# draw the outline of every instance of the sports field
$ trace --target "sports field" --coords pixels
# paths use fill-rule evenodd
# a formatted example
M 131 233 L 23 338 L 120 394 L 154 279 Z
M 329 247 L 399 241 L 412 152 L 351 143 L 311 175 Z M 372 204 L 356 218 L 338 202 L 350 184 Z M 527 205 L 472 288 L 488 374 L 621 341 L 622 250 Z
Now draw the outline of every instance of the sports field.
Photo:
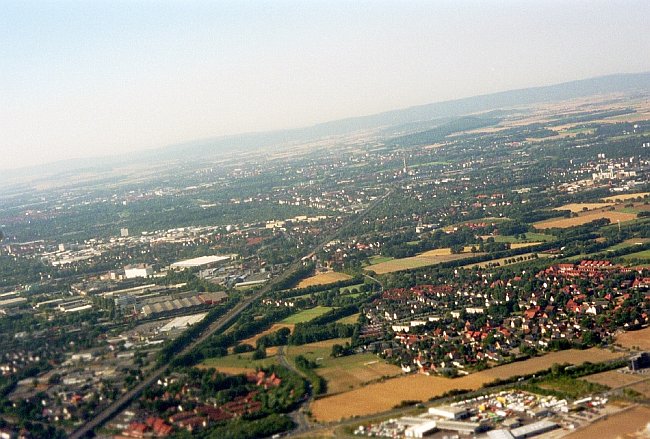
M 454 379 L 450 379 L 436 376 L 412 375 L 391 379 L 381 382 L 372 384 L 350 391 L 316 400 L 311 406 L 312 413 L 317 420 L 323 422 L 335 421 L 344 418 L 374 414 L 389 410 L 405 400 L 414 400 L 427 401 L 434 397 L 438 397 L 451 390 L 462 389 L 468 389 L 475 390 L 499 378 L 503 379 L 515 376 L 530 374 L 550 368 L 554 363 L 581 364 L 586 361 L 595 363 L 618 358 L 622 355 L 604 350 L 592 348 L 584 351 L 570 350 L 550 353 L 544 356 L 532 358 L 526 361 L 513 363 Z
M 329 272 L 325 273 L 321 273 L 311 277 L 302 280 L 297 286 L 297 288 L 304 288 L 316 285 L 326 285 L 331 283 L 335 283 L 341 281 L 351 279 L 351 276 L 343 273 L 335 272 Z

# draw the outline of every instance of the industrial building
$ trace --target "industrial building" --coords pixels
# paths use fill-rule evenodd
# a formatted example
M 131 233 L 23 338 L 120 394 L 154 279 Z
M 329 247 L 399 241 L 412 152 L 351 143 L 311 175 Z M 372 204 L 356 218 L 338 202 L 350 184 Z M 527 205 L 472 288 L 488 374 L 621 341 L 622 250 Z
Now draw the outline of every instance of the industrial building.
M 137 265 L 128 265 L 124 267 L 125 275 L 126 279 L 131 279 L 141 277 L 145 278 L 151 276 L 154 272 L 152 267 L 148 265 L 144 264 L 139 264 Z
M 170 267 L 172 269 L 207 268 L 213 267 L 223 262 L 235 259 L 237 255 L 222 256 L 216 255 L 211 256 L 206 256 L 189 259 L 176 262 L 171 264 Z
M 469 412 L 468 408 L 456 406 L 441 406 L 437 407 L 433 407 L 429 408 L 428 413 L 431 415 L 451 420 L 457 420 L 462 419 L 468 416 Z

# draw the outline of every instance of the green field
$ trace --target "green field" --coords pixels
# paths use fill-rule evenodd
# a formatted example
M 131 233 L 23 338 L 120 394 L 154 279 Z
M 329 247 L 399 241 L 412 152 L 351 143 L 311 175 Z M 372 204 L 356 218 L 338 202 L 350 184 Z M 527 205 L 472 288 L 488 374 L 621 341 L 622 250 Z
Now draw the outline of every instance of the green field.
M 337 323 L 346 324 L 353 324 L 357 322 L 360 314 L 358 313 L 352 315 L 345 317 L 344 317 L 336 321 Z
M 333 309 L 332 307 L 316 306 L 316 307 L 299 312 L 284 319 L 280 323 L 290 324 L 294 324 L 307 322 L 311 320 L 324 314 Z
M 543 242 L 552 241 L 556 238 L 551 235 L 541 233 L 527 232 L 525 235 L 525 239 L 521 239 L 511 236 L 495 235 L 494 238 L 495 242 L 505 242 L 509 243 L 528 242 Z
M 646 261 L 650 260 L 650 250 L 647 250 L 639 252 L 629 254 L 621 257 L 626 261 L 629 260 L 633 260 L 637 259 Z
M 393 257 L 383 256 L 380 255 L 377 255 L 370 257 L 369 260 L 370 265 L 372 265 L 390 261 L 394 259 Z
M 234 373 L 238 371 L 235 369 L 242 369 L 241 373 L 246 369 L 254 370 L 257 368 L 270 366 L 279 364 L 278 357 L 274 355 L 260 360 L 252 360 L 252 351 L 247 353 L 237 354 L 233 354 L 222 357 L 212 358 L 207 359 L 200 363 L 200 367 L 204 367 L 209 368 L 213 367 L 218 369 L 221 368 L 225 368 L 224 371 Z M 233 369 L 229 371 L 228 369 Z

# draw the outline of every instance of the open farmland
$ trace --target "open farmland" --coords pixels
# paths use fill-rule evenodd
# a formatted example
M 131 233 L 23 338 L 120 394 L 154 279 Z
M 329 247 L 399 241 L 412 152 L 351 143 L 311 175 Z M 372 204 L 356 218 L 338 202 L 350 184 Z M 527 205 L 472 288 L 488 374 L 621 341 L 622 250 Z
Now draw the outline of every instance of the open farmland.
M 650 327 L 635 331 L 627 331 L 621 334 L 616 337 L 616 344 L 618 344 L 625 348 L 631 349 L 633 347 L 637 347 L 641 350 L 645 351 L 650 350 Z
M 624 373 L 620 372 L 617 370 L 608 371 L 599 373 L 582 378 L 583 380 L 594 383 L 606 386 L 612 389 L 616 389 L 647 380 L 649 377 L 636 374 Z
M 288 346 L 286 350 L 288 357 L 292 359 L 300 355 L 318 363 L 319 367 L 313 371 L 327 380 L 327 394 L 332 394 L 344 392 L 361 385 L 385 377 L 401 376 L 402 372 L 399 367 L 390 364 L 372 354 L 358 354 L 335 358 L 330 356 L 333 344 L 345 345 L 350 339 L 335 339 L 298 346 Z
M 636 406 L 629 409 L 624 410 L 616 414 L 608 416 L 565 437 L 568 439 L 592 439 L 595 437 L 605 437 L 610 438 L 627 437 L 645 428 L 650 418 L 650 408 L 640 406 Z
M 447 248 L 443 249 L 438 249 L 425 252 L 416 256 L 405 258 L 392 260 L 368 266 L 365 270 L 373 271 L 378 274 L 382 274 L 418 268 L 466 258 L 474 255 L 478 255 L 479 253 L 472 254 L 468 253 L 452 254 L 450 249 Z
M 513 249 L 517 249 L 522 248 L 529 247 L 541 244 L 541 242 L 514 242 L 510 244 L 510 248 Z
M 648 197 L 650 196 L 650 192 L 643 192 L 641 193 L 623 194 L 611 196 L 609 197 L 603 198 L 604 201 L 609 202 L 625 201 L 633 199 L 640 198 Z
M 290 316 L 282 320 L 281 324 L 291 325 L 293 330 L 293 325 L 298 323 L 302 323 L 307 322 L 326 313 L 332 309 L 331 307 L 320 306 L 316 306 L 316 307 L 304 310 Z
M 537 357 L 521 362 L 513 363 L 454 379 L 436 376 L 412 375 L 392 379 L 377 383 L 371 384 L 361 388 L 316 400 L 311 407 L 314 417 L 321 422 L 335 421 L 347 417 L 369 415 L 386 411 L 406 400 L 417 400 L 426 401 L 452 390 L 461 389 L 475 390 L 498 379 L 503 379 L 515 376 L 531 374 L 549 368 L 555 363 L 580 364 L 584 362 L 591 362 L 595 363 L 618 358 L 622 355 L 604 350 L 593 348 L 585 351 L 568 350 L 550 353 L 541 357 Z
M 351 279 L 351 276 L 343 273 L 335 272 L 328 272 L 326 273 L 321 273 L 311 277 L 302 280 L 297 286 L 297 288 L 304 288 L 317 285 L 325 285 Z
M 605 207 L 609 207 L 612 205 L 608 203 L 572 203 L 568 204 L 552 209 L 559 211 L 564 210 L 568 210 L 572 212 L 577 213 L 585 211 L 593 210 Z
M 650 260 L 650 250 L 644 250 L 646 251 L 642 251 L 625 255 L 624 254 L 623 259 L 628 260 L 637 260 L 635 259 L 644 260 Z
M 633 213 L 629 213 L 614 211 L 588 211 L 576 217 L 553 219 L 540 222 L 534 224 L 535 229 L 567 228 L 582 225 L 598 219 L 609 219 L 611 223 L 624 222 L 636 219 L 637 215 Z

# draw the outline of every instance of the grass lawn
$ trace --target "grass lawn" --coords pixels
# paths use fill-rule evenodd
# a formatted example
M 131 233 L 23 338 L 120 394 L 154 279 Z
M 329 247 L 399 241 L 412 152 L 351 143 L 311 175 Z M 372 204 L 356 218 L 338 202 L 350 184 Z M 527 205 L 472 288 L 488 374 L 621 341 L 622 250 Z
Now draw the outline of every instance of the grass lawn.
M 280 364 L 276 355 L 270 355 L 263 359 L 259 360 L 252 360 L 252 352 L 247 353 L 237 354 L 233 354 L 222 357 L 210 358 L 203 361 L 198 366 L 202 368 L 214 368 L 224 373 L 236 374 L 241 373 L 245 373 L 249 371 L 253 371 L 257 368 Z
M 307 322 L 311 320 L 324 314 L 333 309 L 332 307 L 316 306 L 316 307 L 299 312 L 284 319 L 280 323 L 290 324 L 294 324 Z

